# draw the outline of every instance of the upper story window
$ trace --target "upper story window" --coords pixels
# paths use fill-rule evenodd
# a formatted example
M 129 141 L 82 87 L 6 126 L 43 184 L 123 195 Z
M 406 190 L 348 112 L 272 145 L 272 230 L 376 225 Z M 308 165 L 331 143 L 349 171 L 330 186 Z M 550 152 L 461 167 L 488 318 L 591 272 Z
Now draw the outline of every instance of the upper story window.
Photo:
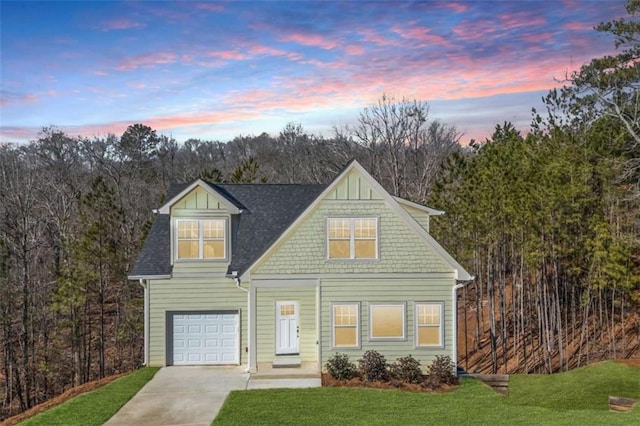
M 378 229 L 377 218 L 328 218 L 328 259 L 377 259 L 378 255 Z
M 176 220 L 177 235 L 176 242 L 177 247 L 176 254 L 177 259 L 226 259 L 226 219 L 207 219 L 205 220 Z

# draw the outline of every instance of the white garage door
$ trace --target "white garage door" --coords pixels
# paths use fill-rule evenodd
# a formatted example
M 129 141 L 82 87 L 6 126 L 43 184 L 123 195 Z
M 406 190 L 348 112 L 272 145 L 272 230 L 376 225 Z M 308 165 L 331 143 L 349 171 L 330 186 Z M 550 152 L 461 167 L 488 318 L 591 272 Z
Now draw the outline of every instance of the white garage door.
M 173 314 L 173 345 L 172 349 L 173 359 L 173 365 L 231 364 L 239 364 L 239 317 L 237 313 L 194 313 L 190 314 Z

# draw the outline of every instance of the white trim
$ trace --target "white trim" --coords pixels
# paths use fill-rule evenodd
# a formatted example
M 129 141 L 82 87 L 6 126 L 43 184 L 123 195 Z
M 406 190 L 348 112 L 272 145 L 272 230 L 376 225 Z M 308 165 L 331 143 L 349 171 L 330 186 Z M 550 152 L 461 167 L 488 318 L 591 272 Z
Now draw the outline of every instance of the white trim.
M 467 280 L 471 279 L 471 275 L 436 241 L 430 235 L 425 229 L 412 218 L 409 214 L 358 162 L 354 160 L 347 166 L 298 217 L 263 254 L 250 265 L 243 274 L 241 278 L 245 280 L 245 275 L 270 255 L 273 250 L 293 232 L 298 226 L 322 201 L 331 191 L 333 191 L 338 183 L 353 170 L 358 171 L 371 187 L 374 192 L 378 192 L 389 205 L 414 231 L 418 235 L 429 245 L 433 248 L 436 253 L 453 269 L 455 279 L 460 280 Z
M 403 341 L 407 339 L 407 315 L 406 302 L 370 302 L 369 305 L 369 339 L 372 341 Z M 373 336 L 373 308 L 380 306 L 393 307 L 402 306 L 402 336 L 390 337 L 377 337 Z
M 361 349 L 361 327 L 360 302 L 332 302 L 331 305 L 331 349 L 342 350 Z M 356 310 L 356 346 L 335 346 L 335 330 L 336 326 L 335 321 L 335 306 L 355 306 Z
M 248 291 L 248 333 L 247 339 L 248 343 L 248 360 L 249 372 L 257 372 L 257 340 L 256 299 L 256 288 L 252 285 L 250 285 Z
M 445 317 L 444 319 L 445 303 L 442 301 L 420 301 L 414 303 L 414 328 L 415 340 L 414 340 L 416 349 L 445 349 L 445 335 L 444 331 L 445 327 Z M 439 307 L 439 344 L 435 345 L 420 345 L 418 339 L 420 324 L 419 326 L 418 307 L 421 305 L 434 305 Z
M 230 214 L 239 214 L 241 210 L 221 194 L 204 181 L 202 179 L 198 179 L 193 182 L 183 190 L 164 204 L 158 209 L 157 209 L 160 214 L 169 214 L 173 205 L 198 186 L 202 188 L 211 195 L 215 197 L 227 210 Z
M 435 216 L 444 215 L 445 211 L 434 209 L 427 206 L 422 205 L 399 197 L 393 196 L 393 199 L 397 202 L 416 209 L 423 211 L 427 213 L 431 216 Z
M 173 276 L 169 275 L 130 275 L 126 278 L 129 280 L 137 280 L 144 279 L 146 280 L 151 279 L 156 280 L 169 279 Z
M 351 280 L 356 279 L 366 280 L 377 279 L 418 279 L 431 280 L 436 279 L 451 280 L 453 286 L 454 275 L 453 271 L 448 273 L 350 273 L 347 275 L 343 273 L 321 273 L 299 274 L 254 274 L 251 279 L 245 278 L 245 281 L 249 281 L 253 282 L 258 281 L 270 280 L 274 281 L 279 280 L 298 280 L 321 279 L 347 279 Z M 331 261 L 338 261 L 336 259 Z

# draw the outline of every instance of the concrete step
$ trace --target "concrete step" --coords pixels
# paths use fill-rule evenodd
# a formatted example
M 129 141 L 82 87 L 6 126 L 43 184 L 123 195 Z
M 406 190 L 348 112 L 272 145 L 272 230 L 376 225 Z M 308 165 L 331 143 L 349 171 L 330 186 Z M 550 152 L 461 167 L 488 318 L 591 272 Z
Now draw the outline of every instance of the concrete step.
M 279 356 L 275 357 L 272 363 L 272 368 L 300 368 L 301 364 L 301 360 L 300 356 L 291 356 Z

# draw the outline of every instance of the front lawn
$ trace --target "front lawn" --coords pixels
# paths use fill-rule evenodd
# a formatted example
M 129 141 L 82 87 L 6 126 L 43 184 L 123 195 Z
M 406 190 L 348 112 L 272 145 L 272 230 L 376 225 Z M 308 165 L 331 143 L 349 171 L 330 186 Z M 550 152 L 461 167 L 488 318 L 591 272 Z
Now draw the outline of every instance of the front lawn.
M 640 424 L 640 406 L 628 413 L 610 413 L 607 404 L 609 394 L 640 399 L 640 369 L 612 362 L 605 362 L 569 372 L 546 376 L 533 375 L 511 376 L 510 397 L 503 397 L 473 379 L 463 379 L 458 390 L 446 393 L 434 394 L 389 390 L 346 388 L 326 388 L 259 390 L 232 392 L 214 421 L 214 425 L 265 424 L 317 425 L 334 424 L 503 424 L 518 425 L 547 424 L 569 425 L 582 424 L 622 425 Z
M 159 369 L 147 367 L 138 370 L 126 376 L 113 381 L 91 392 L 81 395 L 20 423 L 20 425 L 101 425 L 109 419 L 151 379 Z

